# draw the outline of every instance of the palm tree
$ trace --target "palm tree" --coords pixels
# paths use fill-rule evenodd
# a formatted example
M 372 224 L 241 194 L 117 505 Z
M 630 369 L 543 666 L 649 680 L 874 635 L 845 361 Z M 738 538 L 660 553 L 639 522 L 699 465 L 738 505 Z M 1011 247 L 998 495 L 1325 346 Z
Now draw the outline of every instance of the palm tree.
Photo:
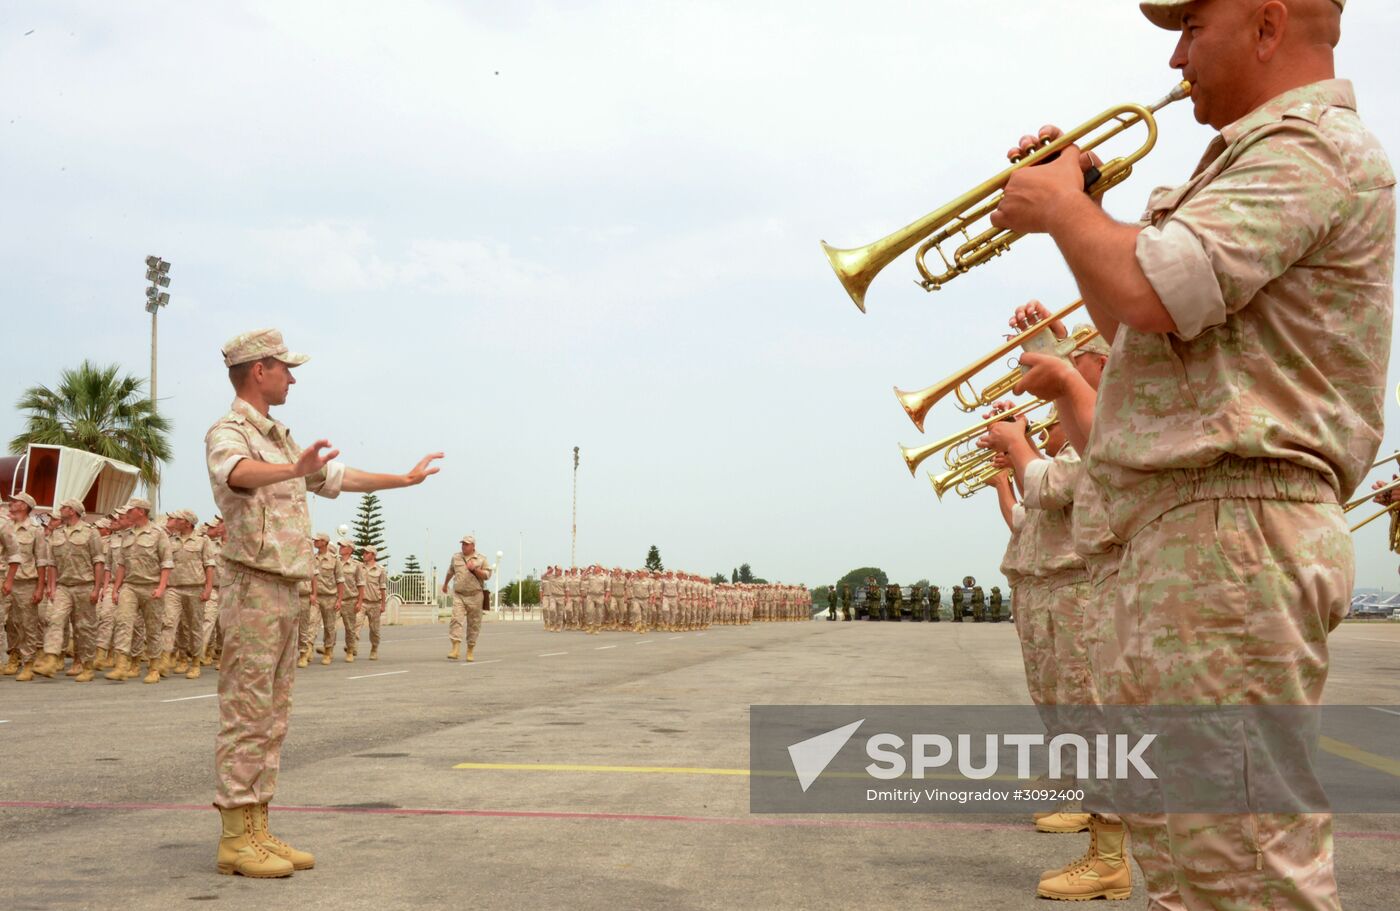
M 57 390 L 42 386 L 28 388 L 16 406 L 27 414 L 25 430 L 9 442 L 10 453 L 21 455 L 29 444 L 64 445 L 135 465 L 148 485 L 158 480 L 160 462 L 173 460 L 169 437 L 173 425 L 168 418 L 158 415 L 144 391 L 145 382 L 142 378 L 120 375 L 118 365 L 99 366 L 85 360 L 78 368 L 63 370 Z

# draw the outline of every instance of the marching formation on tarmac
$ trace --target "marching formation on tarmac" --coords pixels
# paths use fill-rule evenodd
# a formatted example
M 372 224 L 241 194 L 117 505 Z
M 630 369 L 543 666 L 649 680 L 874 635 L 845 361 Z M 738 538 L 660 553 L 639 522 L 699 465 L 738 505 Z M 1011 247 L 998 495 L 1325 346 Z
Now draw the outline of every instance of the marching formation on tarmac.
M 580 569 L 551 566 L 541 580 L 541 607 L 546 631 L 579 630 L 593 635 L 605 630 L 631 632 L 704 630 L 714 625 L 746 625 L 755 622 L 810 620 L 811 595 L 804 585 L 717 583 L 704 577 L 673 571 L 608 569 L 595 565 Z

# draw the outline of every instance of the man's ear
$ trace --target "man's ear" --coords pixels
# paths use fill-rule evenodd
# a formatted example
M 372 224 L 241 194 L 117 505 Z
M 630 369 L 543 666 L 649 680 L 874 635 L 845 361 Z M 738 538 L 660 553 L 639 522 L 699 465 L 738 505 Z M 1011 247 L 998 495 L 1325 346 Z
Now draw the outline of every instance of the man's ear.
M 1255 13 L 1256 52 L 1260 62 L 1267 63 L 1271 61 L 1282 45 L 1287 31 L 1289 16 L 1287 5 L 1281 0 L 1269 0 Z

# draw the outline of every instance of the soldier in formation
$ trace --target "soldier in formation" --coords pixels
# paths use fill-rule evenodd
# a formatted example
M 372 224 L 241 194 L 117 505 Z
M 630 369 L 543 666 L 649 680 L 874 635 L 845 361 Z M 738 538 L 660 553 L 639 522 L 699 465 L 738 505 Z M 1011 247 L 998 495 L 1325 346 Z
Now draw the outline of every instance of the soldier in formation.
M 610 569 L 597 565 L 582 568 L 549 567 L 541 580 L 541 610 L 547 631 L 580 630 L 592 635 L 607 631 L 636 632 L 705 630 L 713 624 L 746 625 L 755 622 L 786 622 L 810 619 L 811 595 L 804 586 L 716 583 L 704 577 L 684 572 Z M 830 608 L 834 620 L 834 588 Z
M 463 640 L 466 645 L 465 659 L 469 662 L 474 661 L 474 651 L 479 637 L 486 593 L 484 584 L 491 576 L 492 570 L 485 558 L 476 551 L 476 543 L 473 535 L 465 535 L 460 541 L 459 551 L 453 555 L 442 589 L 445 594 L 451 589 L 453 602 L 452 617 L 449 632 L 451 647 L 448 660 L 459 660 Z

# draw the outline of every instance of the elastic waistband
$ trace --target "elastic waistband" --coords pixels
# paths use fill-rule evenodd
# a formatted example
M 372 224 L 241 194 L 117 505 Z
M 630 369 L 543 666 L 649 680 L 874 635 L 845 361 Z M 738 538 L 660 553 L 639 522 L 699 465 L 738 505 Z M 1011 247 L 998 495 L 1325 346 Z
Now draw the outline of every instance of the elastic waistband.
M 225 559 L 224 563 L 225 569 L 231 576 L 244 575 L 258 578 L 279 585 L 295 588 L 305 580 L 298 578 L 292 578 L 263 570 L 230 560 Z
M 1090 577 L 1086 567 L 1082 566 L 1073 568 L 1061 570 L 1041 576 L 1036 576 L 1026 581 L 1049 592 L 1066 586 L 1088 581 Z
M 1110 499 L 1110 508 L 1114 515 L 1114 532 L 1122 539 L 1129 540 L 1145 526 L 1172 509 L 1185 504 L 1209 500 L 1232 499 L 1277 500 L 1308 503 L 1334 504 L 1338 502 L 1337 493 L 1322 473 L 1286 460 L 1227 457 L 1208 467 L 1166 470 L 1150 474 L 1140 486 L 1120 497 Z

